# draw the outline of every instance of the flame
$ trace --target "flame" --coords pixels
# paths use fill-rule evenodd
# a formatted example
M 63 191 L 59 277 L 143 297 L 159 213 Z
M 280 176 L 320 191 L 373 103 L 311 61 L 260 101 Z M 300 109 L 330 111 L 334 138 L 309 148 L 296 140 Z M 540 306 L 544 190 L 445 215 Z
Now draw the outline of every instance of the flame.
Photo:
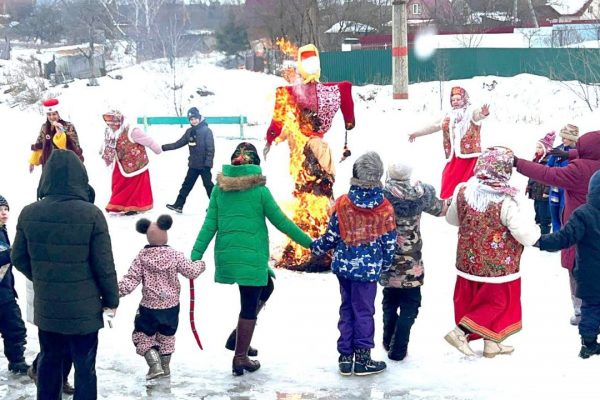
M 298 47 L 289 41 L 284 38 L 279 38 L 276 40 L 276 44 L 279 48 L 281 52 L 290 57 L 294 59 L 296 58 L 298 51 Z M 281 76 L 289 83 L 294 83 L 298 79 L 298 75 L 296 71 L 295 67 L 289 66 L 290 67 L 283 68 L 281 72 Z
M 292 219 L 300 228 L 313 238 L 321 236 L 326 230 L 329 218 L 328 211 L 332 201 L 329 197 L 308 192 L 304 189 L 315 179 L 304 169 L 303 164 L 305 160 L 304 149 L 311 136 L 315 135 L 310 124 L 306 123 L 300 116 L 300 110 L 288 88 L 281 87 L 277 90 L 274 120 L 283 125 L 282 135 L 276 139 L 276 143 L 287 139 L 290 150 L 290 161 L 289 170 L 295 183 L 295 189 L 293 193 L 294 199 L 292 206 L 293 215 Z M 310 250 L 304 248 L 290 240 L 286 246 L 280 260 L 276 263 L 276 267 L 284 267 L 290 269 L 303 269 L 303 265 L 311 259 Z
M 298 47 L 291 42 L 287 40 L 284 38 L 279 38 L 276 40 L 276 44 L 283 53 L 295 59 L 297 55 L 298 51 Z

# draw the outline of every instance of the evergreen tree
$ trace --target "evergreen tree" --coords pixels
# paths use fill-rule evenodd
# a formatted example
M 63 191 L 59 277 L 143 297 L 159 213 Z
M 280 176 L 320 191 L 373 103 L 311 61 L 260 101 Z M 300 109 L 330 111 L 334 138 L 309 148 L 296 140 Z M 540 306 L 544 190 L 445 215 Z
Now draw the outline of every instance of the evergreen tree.
M 250 48 L 246 28 L 244 25 L 237 20 L 233 12 L 230 12 L 226 22 L 220 27 L 216 33 L 217 46 L 218 50 L 222 51 L 229 56 L 237 55 L 241 52 Z

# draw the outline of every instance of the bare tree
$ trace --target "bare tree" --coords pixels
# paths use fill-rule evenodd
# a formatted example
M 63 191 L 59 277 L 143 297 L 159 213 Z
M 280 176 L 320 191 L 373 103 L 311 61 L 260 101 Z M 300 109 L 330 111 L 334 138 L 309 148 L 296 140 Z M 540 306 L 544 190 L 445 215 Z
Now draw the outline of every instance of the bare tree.
M 70 26 L 71 30 L 69 33 L 72 39 L 78 41 L 83 40 L 88 43 L 88 50 L 80 50 L 82 54 L 87 58 L 91 74 L 88 85 L 97 87 L 98 83 L 96 73 L 96 57 L 97 53 L 96 48 L 99 43 L 105 42 L 107 36 L 111 37 L 114 27 L 104 5 L 100 2 L 95 0 L 61 0 L 63 12 L 72 18 Z
M 177 117 L 183 114 L 182 104 L 183 100 L 183 80 L 179 75 L 179 67 L 180 63 L 186 60 L 180 60 L 182 53 L 182 48 L 184 36 L 185 24 L 187 18 L 185 5 L 181 5 L 181 9 L 177 10 L 171 14 L 167 22 L 160 27 L 155 29 L 155 35 L 160 39 L 164 56 L 168 59 L 170 81 L 167 85 L 169 89 L 172 98 L 173 108 Z
M 549 78 L 558 81 L 587 105 L 591 112 L 600 107 L 600 53 L 594 49 L 563 49 L 566 53 L 566 58 L 553 62 L 550 68 Z M 568 81 L 565 78 L 574 78 Z

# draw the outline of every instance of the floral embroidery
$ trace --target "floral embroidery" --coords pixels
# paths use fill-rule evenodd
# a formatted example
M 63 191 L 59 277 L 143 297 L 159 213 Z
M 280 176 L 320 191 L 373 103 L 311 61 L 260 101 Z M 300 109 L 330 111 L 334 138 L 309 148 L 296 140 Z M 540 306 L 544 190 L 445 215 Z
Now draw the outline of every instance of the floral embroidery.
M 144 146 L 140 144 L 130 141 L 128 137 L 128 129 L 125 128 L 117 140 L 116 149 L 117 157 L 126 174 L 132 173 L 140 170 L 148 164 L 148 158 Z
M 457 269 L 468 274 L 483 277 L 498 277 L 513 274 L 519 271 L 520 258 L 524 247 L 511 235 L 507 227 L 501 223 L 500 215 L 502 203 L 490 203 L 485 212 L 479 212 L 469 206 L 464 197 L 465 188 L 462 188 L 457 197 L 457 203 L 460 223 L 457 254 Z

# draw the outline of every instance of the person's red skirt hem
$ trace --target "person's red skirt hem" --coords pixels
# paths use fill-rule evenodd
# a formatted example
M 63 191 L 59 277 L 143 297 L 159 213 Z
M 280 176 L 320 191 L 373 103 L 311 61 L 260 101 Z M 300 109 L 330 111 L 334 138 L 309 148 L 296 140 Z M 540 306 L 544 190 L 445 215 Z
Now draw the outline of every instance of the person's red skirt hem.
M 481 338 L 487 339 L 497 342 L 501 342 L 511 335 L 520 331 L 522 327 L 521 292 L 521 282 L 520 278 L 513 281 L 502 283 L 490 283 L 470 281 L 458 275 L 454 295 L 455 317 L 456 324 L 470 330 L 469 341 Z
M 133 211 L 140 212 L 149 210 L 153 208 L 153 199 L 149 171 L 147 170 L 137 175 L 130 177 L 126 177 L 121 174 L 119 167 L 115 164 L 112 176 L 112 194 L 108 204 L 105 208 L 107 212 L 128 212 Z

